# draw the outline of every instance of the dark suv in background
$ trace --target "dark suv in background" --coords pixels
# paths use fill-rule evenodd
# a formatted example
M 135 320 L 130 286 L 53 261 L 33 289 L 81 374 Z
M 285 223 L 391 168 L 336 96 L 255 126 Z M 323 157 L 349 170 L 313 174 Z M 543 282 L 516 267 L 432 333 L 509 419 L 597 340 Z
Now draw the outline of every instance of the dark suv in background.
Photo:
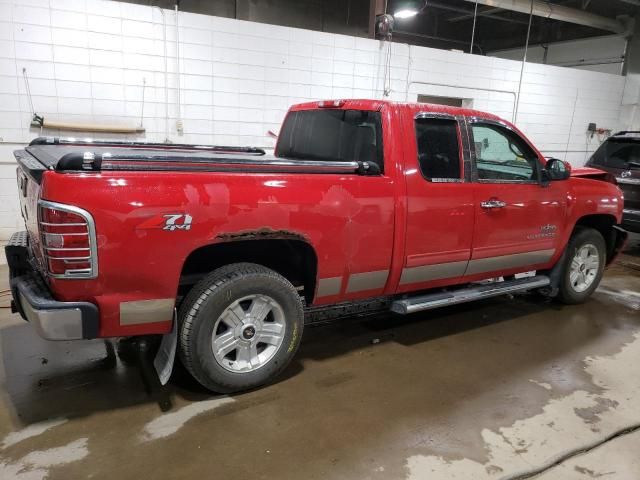
M 586 166 L 601 169 L 615 175 L 618 184 L 624 195 L 624 206 L 623 227 L 629 231 L 640 233 L 640 131 L 625 131 L 617 133 L 606 139 L 603 143 L 587 162 Z

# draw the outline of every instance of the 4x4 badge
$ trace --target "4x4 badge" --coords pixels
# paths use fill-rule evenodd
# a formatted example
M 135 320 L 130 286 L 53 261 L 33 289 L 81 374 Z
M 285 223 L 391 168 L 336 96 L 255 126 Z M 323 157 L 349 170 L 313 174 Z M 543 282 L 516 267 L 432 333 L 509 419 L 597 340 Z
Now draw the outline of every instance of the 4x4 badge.
M 180 214 L 165 214 L 152 217 L 141 224 L 136 228 L 141 229 L 160 229 L 168 231 L 183 230 L 190 230 L 192 222 L 192 217 L 188 214 L 178 213 Z

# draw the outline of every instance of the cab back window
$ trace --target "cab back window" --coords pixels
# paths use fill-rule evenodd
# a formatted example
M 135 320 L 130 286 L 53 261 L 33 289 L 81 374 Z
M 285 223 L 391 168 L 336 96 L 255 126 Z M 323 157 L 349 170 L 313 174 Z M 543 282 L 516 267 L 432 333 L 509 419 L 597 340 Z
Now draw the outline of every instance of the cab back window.
M 357 110 L 319 109 L 315 110 L 294 111 L 288 114 L 281 129 L 276 150 L 276 156 L 289 159 L 298 159 L 324 161 L 351 161 L 370 162 L 379 166 L 381 173 L 383 168 L 381 117 L 380 112 Z

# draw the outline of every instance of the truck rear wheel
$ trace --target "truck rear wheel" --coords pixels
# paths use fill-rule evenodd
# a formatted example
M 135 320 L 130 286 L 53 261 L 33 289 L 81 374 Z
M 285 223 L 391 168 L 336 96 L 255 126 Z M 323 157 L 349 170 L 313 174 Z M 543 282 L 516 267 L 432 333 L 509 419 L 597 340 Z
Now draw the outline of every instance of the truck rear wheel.
M 573 234 L 567 247 L 567 257 L 559 288 L 559 299 L 565 304 L 578 304 L 583 302 L 593 293 L 600 283 L 603 274 L 606 261 L 606 246 L 603 237 L 597 230 L 589 228 L 579 228 Z
M 199 282 L 188 294 L 179 310 L 179 335 L 180 357 L 185 366 L 198 382 L 208 389 L 220 393 L 230 393 L 254 388 L 270 381 L 283 371 L 295 354 L 300 343 L 304 321 L 302 302 L 296 290 L 288 280 L 272 270 L 256 264 L 239 263 L 226 266 L 216 270 Z

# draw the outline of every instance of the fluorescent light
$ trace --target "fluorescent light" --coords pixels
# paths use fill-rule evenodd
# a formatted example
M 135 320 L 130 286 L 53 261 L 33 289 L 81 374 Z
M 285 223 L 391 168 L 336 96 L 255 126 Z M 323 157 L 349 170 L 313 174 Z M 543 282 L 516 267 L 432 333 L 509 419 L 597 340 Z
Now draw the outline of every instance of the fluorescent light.
M 418 11 L 414 9 L 402 9 L 400 10 L 395 12 L 393 16 L 396 18 L 403 19 L 410 18 L 416 16 L 418 13 Z

